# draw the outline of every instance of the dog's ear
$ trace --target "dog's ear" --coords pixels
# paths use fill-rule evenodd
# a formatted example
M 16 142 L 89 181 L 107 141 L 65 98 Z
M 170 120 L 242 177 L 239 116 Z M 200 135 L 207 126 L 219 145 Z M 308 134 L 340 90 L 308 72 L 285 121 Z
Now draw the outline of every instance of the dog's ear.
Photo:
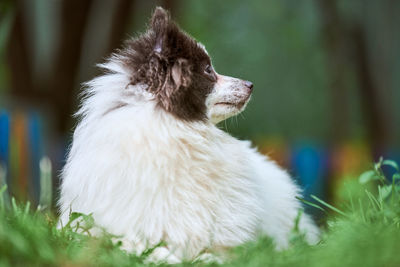
M 157 91 L 156 95 L 161 104 L 165 109 L 169 111 L 175 107 L 176 109 L 176 103 L 178 100 L 180 94 L 184 93 L 185 89 L 189 87 L 190 83 L 190 79 L 191 71 L 190 66 L 187 60 L 182 58 L 178 58 L 174 63 L 172 67 L 168 71 L 167 77 L 168 76 L 167 80 L 161 88 Z
M 155 42 L 153 50 L 155 53 L 159 53 L 163 52 L 163 48 L 166 42 L 167 33 L 170 22 L 170 16 L 168 12 L 161 7 L 157 7 L 154 12 L 151 19 L 151 29 L 155 34 Z
M 190 68 L 189 64 L 187 60 L 182 58 L 178 58 L 174 63 L 171 70 L 171 76 L 173 84 L 174 85 L 176 90 L 180 88 L 181 87 L 186 87 L 189 85 L 190 81 Z

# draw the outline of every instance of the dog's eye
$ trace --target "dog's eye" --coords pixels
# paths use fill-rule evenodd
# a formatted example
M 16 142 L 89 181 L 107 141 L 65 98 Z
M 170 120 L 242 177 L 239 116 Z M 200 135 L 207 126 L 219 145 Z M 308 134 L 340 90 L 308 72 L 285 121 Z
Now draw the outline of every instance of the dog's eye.
M 207 65 L 204 70 L 204 72 L 207 78 L 212 81 L 215 82 L 217 79 L 217 77 L 213 68 L 211 65 Z
M 209 75 L 212 75 L 213 74 L 213 70 L 211 65 L 207 65 L 205 69 L 205 73 Z
M 213 82 L 216 82 L 217 80 L 217 76 L 211 64 L 207 64 L 204 69 L 204 73 L 206 78 Z

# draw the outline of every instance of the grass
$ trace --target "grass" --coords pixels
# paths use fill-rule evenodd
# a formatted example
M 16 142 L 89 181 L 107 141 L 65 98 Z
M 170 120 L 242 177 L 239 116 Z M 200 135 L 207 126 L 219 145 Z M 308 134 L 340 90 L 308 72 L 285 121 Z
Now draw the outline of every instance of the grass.
M 400 213 L 400 173 L 396 162 L 380 160 L 372 169 L 362 174 L 359 179 L 348 184 L 343 190 L 345 199 L 339 207 L 328 204 L 314 196 L 312 205 L 329 213 L 327 221 L 320 244 L 313 246 L 309 246 L 304 242 L 301 234 L 293 230 L 291 237 L 291 249 L 279 252 L 274 250 L 271 240 L 266 238 L 232 249 L 230 261 L 225 263 L 226 266 L 383 266 L 400 266 Z M 4 198 L 5 186 L 1 189 L 0 218 L 0 266 L 122 266 L 143 265 L 144 257 L 129 255 L 120 250 L 117 244 L 112 244 L 110 235 L 98 238 L 76 233 L 70 225 L 59 230 L 56 226 L 57 218 L 44 208 L 34 209 L 28 204 L 17 204 L 13 198 L 7 206 Z M 396 172 L 392 177 L 385 177 L 382 171 L 383 166 L 391 168 Z M 87 221 L 86 225 L 90 225 L 90 215 L 71 214 L 73 220 L 80 216 Z M 193 264 L 184 262 L 184 266 Z M 194 265 L 206 265 L 201 262 Z

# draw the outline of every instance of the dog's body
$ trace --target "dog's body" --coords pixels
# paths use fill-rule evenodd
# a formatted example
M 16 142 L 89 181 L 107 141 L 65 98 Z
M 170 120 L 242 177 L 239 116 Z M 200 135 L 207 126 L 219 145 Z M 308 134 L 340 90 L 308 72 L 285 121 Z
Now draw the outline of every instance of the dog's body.
M 261 233 L 272 237 L 278 247 L 286 247 L 301 205 L 296 199 L 300 192 L 286 172 L 251 147 L 249 142 L 237 140 L 216 127 L 216 123 L 243 110 L 249 99 L 252 87 L 251 83 L 237 79 L 216 74 L 203 47 L 178 29 L 164 10 L 157 8 L 153 17 L 149 31 L 143 36 L 133 40 L 122 50 L 102 66 L 108 73 L 88 83 L 87 95 L 79 112 L 81 119 L 74 133 L 74 139 L 62 177 L 60 205 L 61 209 L 61 223 L 65 225 L 68 221 L 68 214 L 73 211 L 92 215 L 97 225 L 115 235 L 122 236 L 123 244 L 126 248 L 130 247 L 138 253 L 163 241 L 165 245 L 153 252 L 155 261 L 164 257 L 170 262 L 178 262 L 187 259 L 193 259 L 206 250 L 217 251 L 253 240 Z M 317 241 L 318 230 L 307 216 L 303 215 L 298 226 L 309 242 Z

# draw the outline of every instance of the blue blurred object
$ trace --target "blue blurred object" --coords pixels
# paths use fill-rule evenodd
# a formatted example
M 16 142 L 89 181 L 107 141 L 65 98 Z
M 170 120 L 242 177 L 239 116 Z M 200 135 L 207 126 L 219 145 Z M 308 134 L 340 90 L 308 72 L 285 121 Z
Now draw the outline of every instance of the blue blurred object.
M 326 183 L 326 178 L 328 175 L 328 155 L 326 151 L 320 147 L 312 144 L 303 143 L 294 146 L 292 151 L 291 160 L 291 166 L 294 176 L 299 182 L 303 190 L 303 197 L 308 200 L 314 202 L 310 197 L 310 195 L 315 195 L 323 200 L 327 198 L 325 191 Z M 315 213 L 316 209 L 310 209 L 310 213 Z
M 0 163 L 3 163 L 7 169 L 9 166 L 9 149 L 10 131 L 10 117 L 9 113 L 4 110 L 0 110 Z M 6 175 L 7 183 L 8 183 L 9 176 L 8 173 L 10 172 L 7 172 L 7 177 Z
M 390 160 L 395 161 L 400 167 L 400 151 L 393 150 L 389 150 L 383 153 L 383 159 L 386 160 Z M 391 166 L 383 165 L 382 168 L 382 170 L 386 178 L 387 177 L 391 182 L 393 176 L 397 171 L 396 169 Z
M 43 156 L 42 145 L 43 147 L 41 127 L 41 123 L 39 115 L 35 112 L 31 112 L 28 116 L 28 143 L 30 154 L 30 165 L 31 169 L 30 186 L 30 193 L 34 200 L 38 202 L 40 195 L 40 173 L 39 164 L 40 160 Z

